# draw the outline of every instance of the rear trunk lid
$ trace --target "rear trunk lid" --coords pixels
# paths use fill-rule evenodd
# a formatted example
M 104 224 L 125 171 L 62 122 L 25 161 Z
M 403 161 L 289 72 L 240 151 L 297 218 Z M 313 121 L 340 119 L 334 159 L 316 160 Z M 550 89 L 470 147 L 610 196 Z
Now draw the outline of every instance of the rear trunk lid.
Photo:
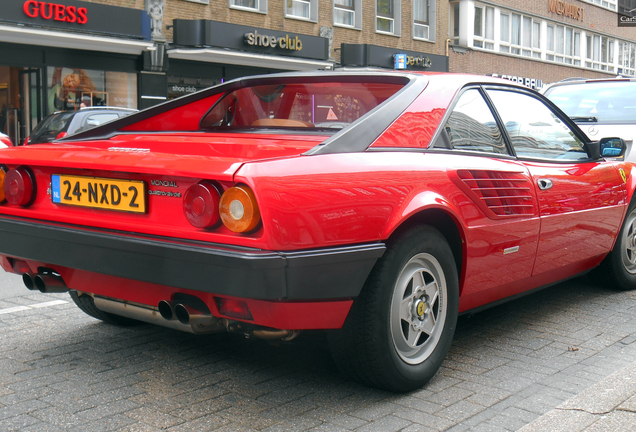
M 0 154 L 0 164 L 7 168 L 27 167 L 33 175 L 37 188 L 35 200 L 27 207 L 0 205 L 0 214 L 66 224 L 152 235 L 237 244 L 254 247 L 261 245 L 257 238 L 238 237 L 221 226 L 212 232 L 195 228 L 187 222 L 183 212 L 183 197 L 190 186 L 204 180 L 213 181 L 222 190 L 234 185 L 234 175 L 243 164 L 268 159 L 296 157 L 323 141 L 326 136 L 312 135 L 239 134 L 179 133 L 163 134 L 120 135 L 107 140 L 45 144 L 4 149 Z M 133 200 L 132 193 L 126 198 L 130 180 L 140 185 Z M 60 200 L 60 195 L 70 198 L 72 202 Z M 116 198 L 122 205 L 113 207 Z M 85 203 L 90 195 L 90 206 Z

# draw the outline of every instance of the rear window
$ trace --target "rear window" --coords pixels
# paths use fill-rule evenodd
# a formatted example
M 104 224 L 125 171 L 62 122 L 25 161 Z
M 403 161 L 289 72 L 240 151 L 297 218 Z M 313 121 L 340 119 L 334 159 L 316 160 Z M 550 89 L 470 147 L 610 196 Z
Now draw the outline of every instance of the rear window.
M 634 95 L 636 91 L 636 82 L 628 81 L 585 83 L 556 86 L 546 91 L 545 95 L 571 118 L 583 121 L 597 121 L 603 123 L 636 123 L 636 99 Z
M 236 130 L 275 129 L 337 131 L 346 127 L 385 101 L 402 88 L 403 84 L 388 83 L 340 82 L 320 82 L 316 83 L 301 83 L 266 85 L 241 88 L 225 94 L 200 121 L 200 129 L 205 130 L 231 129 Z
M 72 119 L 76 112 L 61 112 L 59 113 L 54 113 L 40 122 L 32 132 L 29 139 L 33 142 L 40 142 L 51 141 L 55 139 L 59 133 L 66 132 Z

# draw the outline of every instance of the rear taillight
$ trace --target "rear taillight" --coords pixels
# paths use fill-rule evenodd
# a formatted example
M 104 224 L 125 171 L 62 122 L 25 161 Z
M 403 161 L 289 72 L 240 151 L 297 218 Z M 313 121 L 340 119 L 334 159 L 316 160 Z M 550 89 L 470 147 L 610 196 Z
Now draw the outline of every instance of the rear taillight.
M 213 184 L 209 182 L 200 182 L 188 188 L 184 196 L 183 203 L 183 210 L 186 218 L 190 224 L 198 228 L 207 228 L 216 224 L 219 220 L 219 211 L 220 193 L 218 188 Z
M 25 207 L 31 204 L 35 198 L 36 192 L 34 176 L 27 167 L 19 167 L 18 168 L 9 170 L 4 176 L 3 187 L 3 191 L 8 204 L 24 206 Z
M 223 223 L 229 230 L 239 233 L 249 232 L 256 228 L 260 221 L 260 212 L 254 195 L 251 189 L 246 186 L 235 186 L 225 191 L 221 197 L 220 204 L 220 216 Z
M 56 136 L 56 140 L 58 139 L 65 138 L 63 137 L 67 136 L 67 132 L 63 131 L 61 132 Z

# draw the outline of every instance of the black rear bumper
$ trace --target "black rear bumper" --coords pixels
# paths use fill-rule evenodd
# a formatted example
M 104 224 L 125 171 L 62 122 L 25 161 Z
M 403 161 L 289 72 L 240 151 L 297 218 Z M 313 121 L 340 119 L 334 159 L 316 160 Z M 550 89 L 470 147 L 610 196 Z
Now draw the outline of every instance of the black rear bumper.
M 0 217 L 0 253 L 9 257 L 37 261 L 65 267 L 180 288 L 246 298 L 266 300 L 311 300 L 353 298 L 357 296 L 377 259 L 384 253 L 385 244 L 379 243 L 292 252 L 276 252 L 160 237 L 149 237 L 113 231 L 90 229 L 16 218 Z

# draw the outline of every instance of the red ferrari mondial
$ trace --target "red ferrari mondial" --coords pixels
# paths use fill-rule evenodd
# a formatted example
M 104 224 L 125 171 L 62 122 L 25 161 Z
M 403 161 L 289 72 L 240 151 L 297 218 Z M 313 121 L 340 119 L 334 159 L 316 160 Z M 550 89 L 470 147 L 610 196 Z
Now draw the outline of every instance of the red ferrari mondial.
M 423 385 L 436 373 L 449 349 L 458 316 L 588 271 L 601 263 L 613 288 L 636 288 L 636 210 L 632 164 L 618 161 L 626 146 L 618 137 L 591 142 L 575 124 L 544 97 L 523 87 L 491 78 L 468 75 L 328 72 L 272 75 L 239 79 L 146 110 L 51 144 L 22 146 L 1 150 L 0 259 L 5 271 L 21 274 L 27 287 L 45 292 L 67 292 L 83 312 L 107 322 L 122 325 L 143 321 L 194 333 L 233 331 L 260 338 L 290 340 L 306 329 L 327 329 L 329 344 L 340 370 L 362 382 L 394 391 L 406 391 Z

